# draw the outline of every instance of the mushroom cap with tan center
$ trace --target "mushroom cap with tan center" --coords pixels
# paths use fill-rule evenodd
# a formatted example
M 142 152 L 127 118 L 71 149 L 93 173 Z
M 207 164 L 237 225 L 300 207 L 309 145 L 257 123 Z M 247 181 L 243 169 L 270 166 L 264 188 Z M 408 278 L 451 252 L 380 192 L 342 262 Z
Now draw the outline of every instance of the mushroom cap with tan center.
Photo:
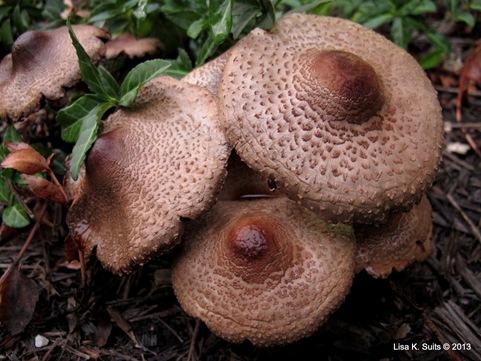
M 219 110 L 228 141 L 233 145 L 240 156 L 250 167 L 275 180 L 289 196 L 328 220 L 336 222 L 358 222 L 369 223 L 383 219 L 393 208 L 409 209 L 432 183 L 441 159 L 443 139 L 443 125 L 440 106 L 435 91 L 426 75 L 412 56 L 382 36 L 360 25 L 344 19 L 310 15 L 292 14 L 282 18 L 270 32 L 256 28 L 232 49 L 219 84 Z
M 14 121 L 35 111 L 38 107 L 43 97 L 53 100 L 62 98 L 64 94 L 64 87 L 70 87 L 76 84 L 81 78 L 77 55 L 66 26 L 48 32 L 34 31 L 29 31 L 21 35 L 13 44 L 12 53 L 6 56 L 0 64 L 0 119 L 10 118 Z M 104 40 L 109 38 L 108 33 L 101 29 L 86 25 L 74 25 L 72 27 L 79 41 L 94 63 L 98 62 L 105 52 Z
M 269 346 L 289 343 L 312 334 L 342 302 L 350 289 L 354 271 L 355 243 L 351 227 L 343 225 L 329 225 L 322 221 L 313 213 L 288 198 L 262 199 L 238 201 L 220 201 L 207 213 L 196 220 L 186 228 L 182 251 L 173 263 L 172 282 L 175 293 L 181 305 L 188 314 L 201 320 L 218 336 L 232 342 L 238 343 L 247 340 L 258 346 Z
M 182 80 L 192 84 L 198 85 L 206 88 L 214 94 L 217 94 L 218 83 L 223 71 L 229 55 L 231 51 L 227 50 L 227 51 L 212 60 L 193 70 L 183 77 Z
M 375 225 L 355 225 L 354 227 L 358 248 L 356 259 L 356 273 L 364 269 L 372 276 L 378 278 L 385 278 L 394 270 L 400 271 L 415 261 L 423 261 L 430 255 L 433 249 L 432 228 L 432 209 L 428 198 L 424 194 L 420 203 L 414 206 L 410 211 L 393 215 L 383 224 Z
M 154 255 L 167 251 L 178 243 L 183 230 L 182 218 L 193 219 L 209 209 L 216 200 L 216 196 L 225 177 L 225 167 L 230 151 L 219 125 L 215 97 L 205 89 L 168 77 L 158 77 L 148 83 L 141 89 L 132 109 L 118 110 L 109 116 L 100 136 L 95 143 L 85 162 L 85 174 L 80 182 L 65 182 L 73 185 L 76 196 L 67 215 L 67 221 L 71 234 L 78 244 L 82 244 L 88 255 L 96 248 L 96 255 L 105 267 L 115 273 L 128 272 L 133 264 L 142 264 Z

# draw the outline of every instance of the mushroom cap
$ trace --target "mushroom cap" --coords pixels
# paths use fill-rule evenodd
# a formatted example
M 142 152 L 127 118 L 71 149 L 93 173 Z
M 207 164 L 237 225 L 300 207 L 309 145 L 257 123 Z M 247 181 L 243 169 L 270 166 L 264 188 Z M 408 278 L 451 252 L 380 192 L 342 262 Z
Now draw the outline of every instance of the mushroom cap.
M 96 247 L 96 255 L 104 267 L 116 273 L 128 272 L 133 264 L 142 264 L 154 255 L 167 251 L 178 243 L 183 229 L 181 218 L 192 219 L 209 209 L 216 200 L 216 195 L 225 177 L 225 166 L 231 149 L 227 144 L 219 125 L 215 97 L 205 89 L 168 77 L 157 77 L 142 87 L 132 109 L 119 109 L 109 116 L 101 133 L 91 150 L 85 162 L 85 173 L 80 183 L 65 182 L 74 186 L 73 194 L 77 194 L 67 215 L 67 222 L 73 239 L 83 246 L 88 255 Z
M 289 343 L 312 334 L 342 302 L 350 289 L 354 270 L 355 244 L 351 227 L 343 225 L 329 225 L 322 221 L 313 213 L 288 198 L 272 198 L 241 201 L 220 201 L 207 213 L 196 220 L 186 228 L 182 251 L 173 263 L 172 280 L 174 291 L 181 305 L 188 314 L 204 321 L 214 334 L 231 342 L 238 343 L 247 340 L 258 346 L 268 346 Z
M 401 271 L 410 264 L 416 261 L 423 261 L 430 255 L 433 249 L 432 228 L 432 208 L 426 195 L 424 195 L 420 203 L 414 206 L 410 211 L 394 215 L 388 218 L 387 222 L 377 225 L 355 225 L 354 229 L 358 246 L 358 251 L 356 257 L 356 273 L 364 269 L 372 276 L 378 278 L 382 278 L 386 277 L 394 270 Z
M 11 53 L 4 58 L 0 64 L 0 92 L 2 96 L 0 100 L 0 119 L 10 118 L 15 121 L 24 116 L 29 114 L 37 109 L 43 97 L 54 100 L 64 97 L 64 87 L 71 87 L 81 79 L 79 66 L 76 51 L 72 43 L 66 26 L 48 32 L 30 31 L 23 34 L 14 42 Z M 72 27 L 79 41 L 94 62 L 98 62 L 105 51 L 105 45 L 103 40 L 109 37 L 108 33 L 101 29 L 86 25 L 74 25 Z
M 124 33 L 106 43 L 106 47 L 105 56 L 108 60 L 116 57 L 123 53 L 129 58 L 141 57 L 154 54 L 161 50 L 163 46 L 160 40 L 156 38 L 147 38 L 137 39 L 132 35 L 128 33 Z
M 230 53 L 230 49 L 219 56 L 212 60 L 193 70 L 183 77 L 182 80 L 192 84 L 198 85 L 206 88 L 214 94 L 217 94 L 218 83 L 221 76 Z
M 441 160 L 443 139 L 443 125 L 440 106 L 435 91 L 425 73 L 412 56 L 382 36 L 360 25 L 344 19 L 302 14 L 291 14 L 281 19 L 271 32 L 255 29 L 238 43 L 231 51 L 219 84 L 219 111 L 227 138 L 240 156 L 250 167 L 275 180 L 289 196 L 329 221 L 367 223 L 381 220 L 393 209 L 409 209 L 432 183 Z

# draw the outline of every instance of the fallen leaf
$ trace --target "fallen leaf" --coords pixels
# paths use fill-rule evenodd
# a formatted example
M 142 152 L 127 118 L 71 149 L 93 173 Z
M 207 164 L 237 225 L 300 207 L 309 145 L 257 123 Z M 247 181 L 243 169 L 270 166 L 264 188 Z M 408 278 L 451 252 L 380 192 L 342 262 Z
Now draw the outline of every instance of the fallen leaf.
M 22 174 L 22 178 L 24 179 L 27 184 L 29 188 L 37 197 L 48 200 L 65 205 L 67 205 L 67 200 L 65 195 L 62 191 L 61 187 L 43 178 L 25 174 Z
M 0 280 L 0 322 L 4 325 L 10 334 L 14 336 L 24 331 L 27 325 L 31 320 L 37 302 L 39 298 L 39 290 L 37 284 L 32 280 L 24 275 L 14 263 L 7 270 Z
M 103 347 L 106 345 L 111 333 L 112 329 L 112 323 L 108 314 L 99 314 L 95 316 L 95 322 L 89 326 L 91 326 L 87 333 L 85 332 L 88 339 L 90 339 L 95 345 L 99 347 Z
M 23 149 L 34 149 L 28 143 L 22 142 L 8 142 L 8 140 L 5 144 L 10 153 L 11 152 L 17 151 Z
M 47 160 L 31 146 L 25 143 L 7 143 L 6 145 L 10 152 L 1 163 L 1 166 L 5 168 L 12 168 L 24 174 L 32 175 L 49 169 Z

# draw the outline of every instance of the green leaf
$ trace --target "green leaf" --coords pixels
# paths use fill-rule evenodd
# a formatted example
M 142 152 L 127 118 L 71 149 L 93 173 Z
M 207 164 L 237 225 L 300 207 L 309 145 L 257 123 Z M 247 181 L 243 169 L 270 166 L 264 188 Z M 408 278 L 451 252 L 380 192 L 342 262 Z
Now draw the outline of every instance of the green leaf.
M 3 141 L 4 142 L 23 142 L 23 138 L 13 125 L 10 125 L 6 130 L 4 134 Z
M 200 18 L 192 23 L 191 24 L 187 30 L 187 34 L 190 38 L 195 39 L 198 37 L 201 32 L 207 28 L 209 24 L 208 20 L 204 18 Z
M 23 33 L 29 30 L 29 19 L 28 14 L 26 11 L 22 10 L 21 9 L 19 4 L 17 4 L 14 9 L 13 14 L 13 22 L 19 32 Z
M 78 140 L 83 120 L 90 113 L 98 106 L 104 102 L 102 99 L 95 95 L 89 94 L 80 98 L 74 103 L 58 112 L 56 118 L 57 123 L 62 126 L 61 132 L 61 136 L 63 140 L 70 143 L 74 143 Z
M 481 0 L 473 0 L 469 6 L 469 9 L 477 11 L 481 11 Z
M 409 30 L 404 22 L 404 18 L 397 17 L 394 20 L 391 27 L 391 34 L 393 42 L 397 44 L 399 46 L 403 48 L 406 48 L 408 44 L 409 40 L 409 35 L 410 37 Z
M 275 24 L 276 18 L 275 14 L 275 10 L 271 1 L 267 0 L 258 0 L 259 3 L 261 7 L 261 16 L 260 16 L 256 19 L 255 26 L 258 27 L 265 29 L 269 29 L 272 28 Z
M 229 36 L 232 26 L 232 16 L 233 0 L 211 0 L 209 3 L 209 18 L 211 30 L 213 35 L 213 39 L 216 44 L 219 44 L 225 40 Z
M 11 195 L 10 188 L 8 184 L 4 178 L 2 177 L 0 177 L 0 203 L 10 204 Z
M 252 29 L 252 25 L 256 17 L 261 14 L 261 9 L 257 1 L 251 0 L 239 0 L 234 3 L 233 13 L 233 23 L 231 31 L 234 39 L 238 39 L 242 33 L 246 33 Z
M 137 7 L 135 10 L 133 14 L 138 21 L 140 22 L 145 21 L 145 20 L 147 16 L 147 11 L 148 1 L 146 0 L 138 0 Z
M 145 83 L 161 74 L 170 67 L 170 63 L 168 61 L 156 59 L 144 62 L 138 65 L 129 72 L 120 86 L 120 95 L 119 106 L 126 107 L 131 107 L 140 89 Z
M 451 44 L 449 40 L 443 35 L 439 33 L 431 32 L 427 32 L 427 36 L 430 42 L 436 49 L 441 51 L 445 53 L 449 52 L 451 48 Z
M 298 13 L 309 12 L 314 10 L 323 4 L 332 2 L 332 0 L 316 0 L 318 1 L 313 1 L 303 5 L 299 6 L 296 7 L 286 13 L 286 15 L 292 13 Z
M 374 17 L 363 23 L 364 26 L 371 29 L 375 29 L 382 25 L 383 25 L 392 21 L 393 19 L 393 15 L 388 13 L 389 14 L 382 14 Z
M 107 20 L 112 19 L 122 14 L 121 10 L 116 3 L 104 3 L 95 7 L 92 11 L 89 18 L 89 23 L 93 23 L 102 22 Z
M 6 146 L 5 147 L 5 142 L 12 142 L 10 143 L 19 142 L 23 142 L 23 139 L 13 125 L 10 125 L 5 131 L 5 132 L 3 136 L 3 141 L 0 147 L 0 160 L 4 160 L 3 159 L 9 152 Z M 5 175 L 9 179 L 14 172 L 13 169 L 4 169 L 0 171 L 2 175 Z
M 437 8 L 435 3 L 433 1 L 427 0 L 422 0 L 412 9 L 411 14 L 414 15 L 422 15 L 428 13 L 432 13 L 436 12 Z
M 1 43 L 5 44 L 6 46 L 11 47 L 13 43 L 14 42 L 12 29 L 10 19 L 9 19 L 4 22 L 3 23 L 0 28 L 0 39 Z
M 96 69 L 98 69 L 100 79 L 103 87 L 105 91 L 111 99 L 119 99 L 119 93 L 120 87 L 118 83 L 115 78 L 111 75 L 111 73 L 106 70 L 103 66 L 100 66 Z
M 187 53 L 184 49 L 180 48 L 178 50 L 179 54 L 176 60 L 166 60 L 170 63 L 170 67 L 163 72 L 164 75 L 170 76 L 179 79 L 183 78 L 187 74 L 192 70 L 192 63 Z
M 101 77 L 98 70 L 92 62 L 89 56 L 84 49 L 78 40 L 71 26 L 70 17 L 67 17 L 67 25 L 70 36 L 73 44 L 76 50 L 79 62 L 81 76 L 83 81 L 87 84 L 88 88 L 94 93 L 106 100 L 110 100 L 110 97 L 108 93 L 104 88 L 102 82 Z
M 464 22 L 466 24 L 470 27 L 474 27 L 475 23 L 475 20 L 472 14 L 468 12 L 464 12 L 457 14 L 454 19 L 456 21 Z
M 101 103 L 94 107 L 82 120 L 82 124 L 80 130 L 78 139 L 72 151 L 72 156 L 69 169 L 71 176 L 74 180 L 77 180 L 81 165 L 82 165 L 86 157 L 88 151 L 97 138 L 97 134 L 100 120 L 105 112 L 113 106 L 109 103 Z
M 204 64 L 209 57 L 214 53 L 218 46 L 215 41 L 214 41 L 213 36 L 210 32 L 207 38 L 203 43 L 196 60 L 195 66 L 198 67 Z
M 436 50 L 431 52 L 430 52 L 419 60 L 419 63 L 423 69 L 429 69 L 439 64 L 444 58 L 446 54 L 446 52 L 442 50 Z
M 30 223 L 30 219 L 20 203 L 18 201 L 14 201 L 13 204 L 7 207 L 3 210 L 2 219 L 4 224 L 10 227 L 17 228 L 21 228 L 26 226 Z

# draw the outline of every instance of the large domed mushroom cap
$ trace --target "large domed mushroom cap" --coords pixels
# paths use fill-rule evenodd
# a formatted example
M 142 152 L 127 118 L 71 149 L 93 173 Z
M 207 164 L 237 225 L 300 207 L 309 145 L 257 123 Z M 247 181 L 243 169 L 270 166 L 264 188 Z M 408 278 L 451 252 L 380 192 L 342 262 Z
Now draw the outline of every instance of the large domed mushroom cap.
M 423 261 L 430 255 L 433 249 L 432 228 L 432 209 L 428 197 L 424 195 L 420 203 L 415 205 L 410 211 L 392 215 L 385 223 L 377 225 L 354 225 L 358 249 L 356 256 L 356 273 L 364 269 L 373 277 L 382 278 L 386 277 L 394 270 L 400 271 L 415 261 Z
M 243 160 L 252 168 L 275 180 L 293 198 L 330 221 L 367 223 L 383 219 L 394 208 L 409 209 L 432 183 L 441 159 L 443 139 L 443 125 L 440 106 L 435 91 L 425 73 L 409 54 L 382 36 L 349 20 L 311 15 L 293 14 L 283 17 L 270 32 L 256 29 L 240 41 L 231 51 L 219 84 L 219 101 L 221 118 L 229 141 Z
M 117 110 L 108 118 L 102 132 L 86 159 L 84 175 L 80 182 L 73 183 L 76 196 L 67 216 L 67 222 L 73 238 L 83 245 L 87 254 L 96 248 L 96 255 L 106 268 L 116 273 L 128 271 L 133 264 L 142 264 L 153 255 L 170 249 L 179 242 L 183 227 L 181 218 L 191 219 L 197 217 L 212 206 L 226 174 L 225 167 L 230 151 L 218 122 L 215 100 L 212 94 L 205 89 L 167 77 L 158 77 L 146 84 L 140 91 L 132 109 Z
M 12 53 L 6 56 L 0 64 L 0 115 L 0 119 L 10 118 L 14 121 L 34 111 L 39 105 L 42 97 L 54 100 L 64 96 L 64 87 L 71 87 L 81 79 L 77 55 L 66 26 L 47 32 L 29 31 L 21 35 L 13 44 Z M 73 29 L 79 41 L 94 63 L 99 61 L 105 50 L 104 40 L 109 38 L 108 33 L 101 29 L 86 25 L 73 25 Z
M 187 313 L 204 321 L 215 334 L 231 342 L 241 342 L 247 339 L 257 346 L 268 346 L 292 342 L 312 334 L 341 303 L 350 289 L 354 270 L 355 243 L 351 227 L 343 225 L 329 225 L 320 220 L 316 215 L 288 198 L 273 198 L 244 201 L 220 201 L 207 213 L 188 226 L 184 237 L 183 250 L 173 264 L 172 281 L 175 293 L 181 305 Z

